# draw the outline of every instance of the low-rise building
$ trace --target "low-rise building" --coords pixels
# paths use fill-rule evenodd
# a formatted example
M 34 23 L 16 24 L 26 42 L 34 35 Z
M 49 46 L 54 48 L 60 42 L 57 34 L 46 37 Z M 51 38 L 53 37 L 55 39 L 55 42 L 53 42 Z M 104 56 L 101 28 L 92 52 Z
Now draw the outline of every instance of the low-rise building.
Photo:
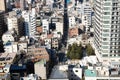
M 17 42 L 6 42 L 8 43 L 4 44 L 4 51 L 7 53 L 14 53 L 12 52 L 17 53 L 18 51 L 18 49 Z
M 81 80 L 82 78 L 82 68 L 80 68 L 80 65 L 75 66 L 77 65 L 69 65 L 68 68 L 68 74 L 69 80 Z
M 94 66 L 91 66 L 94 68 L 89 68 L 85 70 L 84 74 L 85 76 L 85 80 L 119 80 L 120 78 L 120 72 L 119 74 L 120 70 L 120 67 L 113 67 L 105 65 L 98 65 Z
M 69 37 L 72 38 L 70 37 L 75 37 L 79 35 L 79 31 L 77 27 L 75 28 L 70 28 L 69 31 Z
M 29 48 L 28 51 L 28 55 L 29 55 L 33 56 L 31 58 L 33 62 L 36 62 L 42 59 L 46 59 L 44 60 L 49 61 L 49 55 L 46 49 L 44 48 L 35 48 L 34 46 L 32 47 L 27 47 Z
M 11 80 L 20 80 L 21 75 L 22 76 L 26 76 L 27 72 L 27 68 L 26 65 L 18 64 L 20 65 L 14 64 L 12 64 L 10 68 Z M 31 67 L 30 65 L 29 67 Z
M 58 49 L 59 47 L 59 39 L 57 38 L 52 38 L 52 42 L 51 45 L 53 49 Z
M 10 73 L 5 74 L 7 73 L 0 73 L 0 80 L 11 80 Z
M 45 40 L 44 38 L 45 46 L 47 46 L 48 49 L 51 49 L 51 38 L 46 38 Z
M 36 31 L 40 34 L 43 32 L 43 28 L 41 27 L 36 27 Z
M 55 65 L 57 66 L 53 66 L 55 67 L 53 68 L 49 79 L 47 80 L 69 80 L 68 77 L 68 72 L 67 74 L 68 69 L 68 65 Z
M 16 53 L 1 53 L 0 58 L 0 66 L 3 67 L 7 64 L 11 64 L 14 63 L 16 57 Z
M 2 38 L 3 44 L 9 41 L 12 42 L 16 41 L 15 40 L 15 37 L 13 36 L 14 32 L 12 31 L 8 31 L 2 35 Z
M 39 77 L 43 80 L 46 80 L 47 78 L 47 74 L 49 70 L 47 68 L 47 63 L 45 59 L 43 59 L 39 61 L 34 64 L 35 75 L 36 73 L 38 76 Z
M 70 28 L 74 26 L 75 26 L 76 22 L 75 21 L 75 16 L 69 16 L 69 26 Z
M 18 42 L 8 42 L 4 44 L 4 51 L 7 53 L 18 53 L 18 51 L 20 52 L 23 51 L 21 52 L 26 52 L 26 54 L 28 49 L 27 48 L 28 44 L 27 41 L 22 42 L 24 41 L 20 41 Z
M 83 46 L 88 44 L 89 43 L 88 40 L 88 35 L 86 34 L 82 34 L 82 38 L 81 42 Z
M 58 65 L 54 66 L 54 69 L 53 67 L 52 72 L 49 79 L 47 80 L 81 80 L 82 78 L 82 68 L 80 68 L 80 66 L 73 65 L 67 64 L 65 65 Z
M 29 74 L 29 75 L 25 77 L 21 77 L 20 80 L 38 80 L 38 76 L 34 74 Z
M 21 51 L 25 51 L 27 54 L 28 50 L 28 42 L 26 41 L 19 41 L 17 45 L 18 45 L 18 50 Z

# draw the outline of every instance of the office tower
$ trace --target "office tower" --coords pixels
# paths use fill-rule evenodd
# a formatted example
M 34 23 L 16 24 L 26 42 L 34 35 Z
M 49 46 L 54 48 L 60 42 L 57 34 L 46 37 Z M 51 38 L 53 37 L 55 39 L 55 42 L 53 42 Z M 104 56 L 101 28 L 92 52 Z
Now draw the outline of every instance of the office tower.
M 6 11 L 6 0 L 0 0 L 0 10 L 5 11 Z
M 94 43 L 96 50 L 96 54 L 99 60 L 102 61 L 106 62 L 109 61 L 120 61 L 120 19 L 119 21 L 120 17 L 120 0 L 95 0 L 95 15 L 94 30 Z

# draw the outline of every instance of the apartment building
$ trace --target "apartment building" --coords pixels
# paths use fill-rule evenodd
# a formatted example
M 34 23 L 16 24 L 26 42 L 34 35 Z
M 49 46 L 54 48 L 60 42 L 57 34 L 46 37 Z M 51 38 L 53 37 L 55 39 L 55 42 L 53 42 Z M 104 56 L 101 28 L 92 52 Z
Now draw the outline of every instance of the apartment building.
M 119 21 L 120 15 L 120 6 L 119 8 L 120 4 L 120 0 L 96 0 L 95 3 L 95 12 L 94 27 L 94 42 L 96 54 L 99 60 L 105 62 L 118 61 L 116 62 L 120 61 L 120 48 L 119 50 L 120 46 L 120 24 L 119 26 L 120 20 Z

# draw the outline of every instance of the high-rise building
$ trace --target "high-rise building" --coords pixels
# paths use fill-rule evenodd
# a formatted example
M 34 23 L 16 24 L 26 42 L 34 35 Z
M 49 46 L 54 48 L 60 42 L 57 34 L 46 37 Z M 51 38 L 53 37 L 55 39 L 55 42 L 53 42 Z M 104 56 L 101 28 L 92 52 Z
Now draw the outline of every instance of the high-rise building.
M 7 31 L 7 26 L 5 25 L 4 16 L 4 11 L 0 11 L 0 40 L 1 38 L 3 34 L 3 33 Z
M 94 43 L 96 50 L 96 54 L 99 60 L 102 61 L 120 61 L 120 6 L 119 8 L 120 4 L 120 0 L 95 0 L 95 17 L 94 21 L 95 19 L 94 26 Z
M 4 11 L 0 11 L 0 52 L 3 52 L 4 48 L 3 50 L 3 44 L 1 40 L 2 38 L 3 33 L 7 31 L 7 27 L 4 20 Z
M 35 37 L 36 27 L 36 19 L 35 8 L 31 8 L 33 9 L 29 11 L 24 11 L 22 12 L 22 16 L 24 19 L 25 33 L 25 35 L 31 37 Z
M 19 37 L 20 37 L 24 35 L 24 27 L 23 23 L 24 21 L 22 17 L 23 16 L 17 16 L 16 12 L 12 11 L 10 13 L 9 11 L 9 16 L 5 16 L 7 17 L 7 23 L 8 29 L 9 31 L 14 30 L 18 36 Z

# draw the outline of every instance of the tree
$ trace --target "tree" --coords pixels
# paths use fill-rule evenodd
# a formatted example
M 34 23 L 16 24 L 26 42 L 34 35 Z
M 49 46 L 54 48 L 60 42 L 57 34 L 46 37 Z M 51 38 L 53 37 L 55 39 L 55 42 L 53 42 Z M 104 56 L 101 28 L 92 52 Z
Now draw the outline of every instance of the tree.
M 83 57 L 82 48 L 81 44 L 78 45 L 77 43 L 73 43 L 73 45 L 69 45 L 68 48 L 67 57 L 71 59 L 81 59 Z
M 95 55 L 95 51 L 94 50 L 90 44 L 89 43 L 86 47 L 86 51 L 88 56 L 91 55 Z

